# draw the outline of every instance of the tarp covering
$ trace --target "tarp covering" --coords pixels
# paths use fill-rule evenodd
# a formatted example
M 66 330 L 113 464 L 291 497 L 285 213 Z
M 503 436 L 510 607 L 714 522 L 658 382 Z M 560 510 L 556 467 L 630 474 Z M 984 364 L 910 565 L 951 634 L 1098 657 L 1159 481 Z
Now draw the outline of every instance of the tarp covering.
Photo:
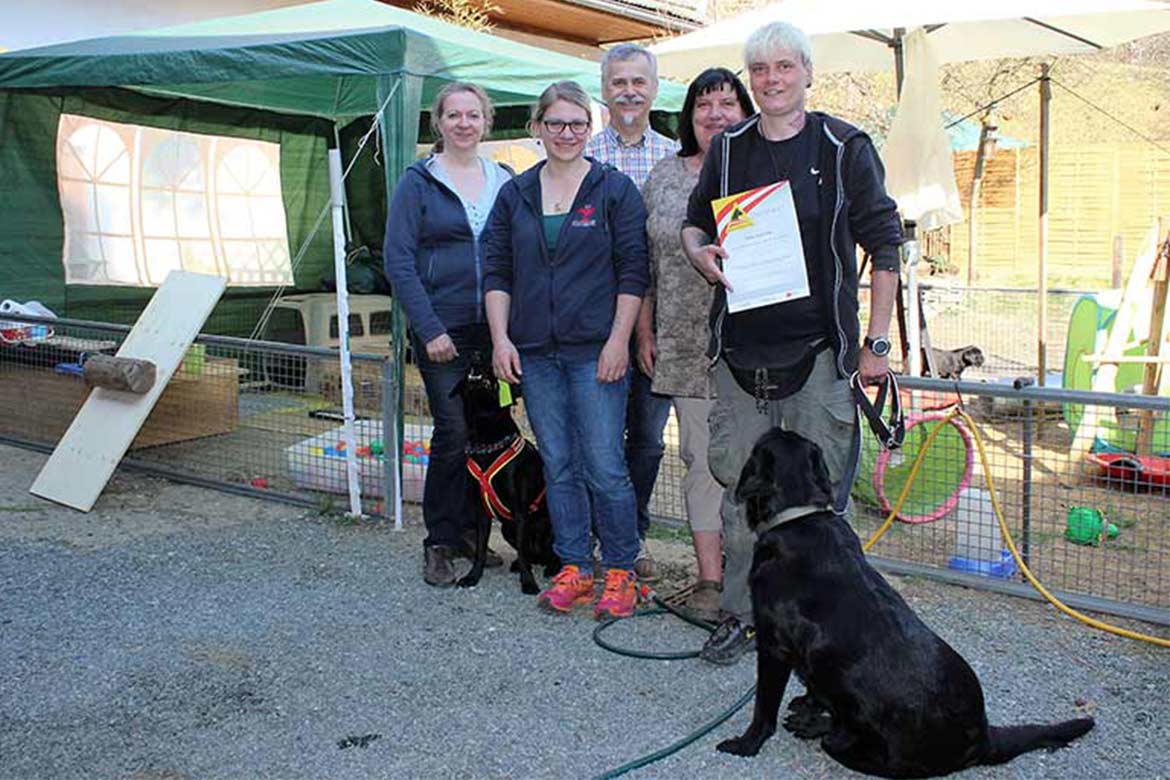
M 915 221 L 924 230 L 931 230 L 963 221 L 963 211 L 954 175 L 954 167 L 950 140 L 937 118 L 942 114 L 937 58 L 927 34 L 920 28 L 909 33 L 904 41 L 907 79 L 899 99 L 897 111 L 882 151 L 887 172 L 886 189 L 895 200 L 904 219 Z

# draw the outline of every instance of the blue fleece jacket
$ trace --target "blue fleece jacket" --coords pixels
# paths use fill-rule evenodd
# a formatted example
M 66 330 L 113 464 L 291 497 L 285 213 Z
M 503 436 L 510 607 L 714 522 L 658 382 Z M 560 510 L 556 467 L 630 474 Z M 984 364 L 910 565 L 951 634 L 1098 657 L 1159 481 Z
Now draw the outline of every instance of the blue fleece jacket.
M 543 238 L 540 175 L 543 162 L 502 186 L 484 234 L 485 291 L 499 290 L 511 294 L 509 336 L 519 352 L 531 354 L 559 354 L 576 359 L 596 359 L 610 334 L 619 293 L 643 297 L 649 282 L 645 207 L 634 183 L 619 171 L 590 158 L 591 168 L 580 185 L 569 214 L 558 235 L 555 252 L 550 256 Z
M 403 174 L 396 187 L 388 213 L 384 250 L 384 269 L 394 293 L 407 315 L 414 333 L 424 344 L 454 328 L 486 321 L 482 303 L 483 294 L 482 243 L 473 232 L 460 197 L 430 171 L 427 158 L 411 165 Z M 500 165 L 488 164 L 486 186 L 494 193 L 511 175 Z

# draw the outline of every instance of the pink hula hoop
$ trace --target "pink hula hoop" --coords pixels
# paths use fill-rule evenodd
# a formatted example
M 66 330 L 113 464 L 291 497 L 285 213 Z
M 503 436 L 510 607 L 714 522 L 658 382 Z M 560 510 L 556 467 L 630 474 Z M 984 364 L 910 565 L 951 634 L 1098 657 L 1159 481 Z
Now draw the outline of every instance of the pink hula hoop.
M 960 493 L 970 484 L 974 463 L 974 453 L 970 434 L 957 419 L 951 418 L 948 423 L 957 430 L 964 444 L 965 460 L 963 475 L 957 488 L 941 505 L 932 512 L 921 515 L 908 515 L 900 513 L 897 517 L 899 521 L 910 524 L 922 524 L 932 522 L 939 519 L 955 508 L 958 502 Z M 873 477 L 873 485 L 882 513 L 887 515 L 892 509 L 892 505 L 887 498 L 884 488 L 885 476 L 891 452 L 883 447 L 879 452 L 875 465 Z M 935 412 L 923 414 L 908 414 L 906 418 L 906 428 L 907 432 L 916 425 L 932 421 L 940 421 L 946 419 L 946 413 Z

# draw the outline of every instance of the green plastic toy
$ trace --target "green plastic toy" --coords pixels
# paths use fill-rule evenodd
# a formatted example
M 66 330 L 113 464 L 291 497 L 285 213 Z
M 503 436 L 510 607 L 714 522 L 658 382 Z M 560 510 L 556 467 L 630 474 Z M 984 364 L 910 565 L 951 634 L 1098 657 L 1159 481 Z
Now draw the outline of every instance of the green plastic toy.
M 1101 542 L 1103 529 L 1110 539 L 1117 537 L 1119 532 L 1118 527 L 1112 523 L 1108 523 L 1100 511 L 1094 508 L 1084 507 L 1070 507 L 1068 514 L 1065 538 L 1074 543 L 1084 545 L 1096 546 Z

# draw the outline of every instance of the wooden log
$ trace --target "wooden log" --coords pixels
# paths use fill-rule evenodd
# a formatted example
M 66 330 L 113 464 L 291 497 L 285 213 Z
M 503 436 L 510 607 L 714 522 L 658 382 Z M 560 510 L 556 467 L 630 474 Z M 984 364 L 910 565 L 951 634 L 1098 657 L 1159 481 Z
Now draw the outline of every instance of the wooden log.
M 100 355 L 91 355 L 86 359 L 83 368 L 85 382 L 91 387 L 98 387 L 129 392 L 141 395 L 153 388 L 157 373 L 155 364 L 146 360 Z

